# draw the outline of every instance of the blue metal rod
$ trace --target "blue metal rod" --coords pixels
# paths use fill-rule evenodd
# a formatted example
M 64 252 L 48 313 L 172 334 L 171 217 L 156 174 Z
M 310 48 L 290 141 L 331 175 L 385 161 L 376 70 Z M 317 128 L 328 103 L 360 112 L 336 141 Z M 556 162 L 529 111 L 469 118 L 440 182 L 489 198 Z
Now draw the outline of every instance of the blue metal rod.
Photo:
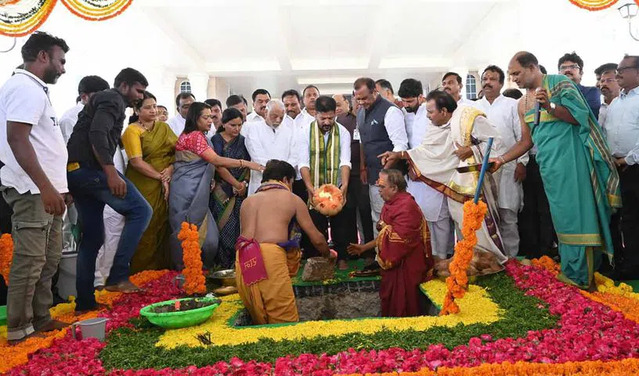
M 487 170 L 490 153 L 493 142 L 493 138 L 491 136 L 488 140 L 486 148 L 483 159 L 478 182 L 473 202 L 476 204 L 478 203 L 486 171 Z

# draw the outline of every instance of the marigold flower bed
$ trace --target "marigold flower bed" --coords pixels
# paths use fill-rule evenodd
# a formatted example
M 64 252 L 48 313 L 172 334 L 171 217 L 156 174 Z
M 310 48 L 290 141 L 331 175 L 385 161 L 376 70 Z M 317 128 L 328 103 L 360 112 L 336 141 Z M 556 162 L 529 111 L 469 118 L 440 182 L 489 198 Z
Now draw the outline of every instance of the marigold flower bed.
M 98 314 L 110 318 L 106 344 L 91 339 L 75 341 L 66 333 L 58 334 L 48 346 L 30 355 L 28 363 L 12 365 L 9 374 L 28 374 L 121 375 L 353 375 L 482 375 L 600 375 L 627 375 L 639 372 L 639 324 L 632 320 L 634 312 L 620 312 L 633 306 L 636 296 L 623 289 L 586 294 L 555 279 L 552 273 L 540 266 L 525 266 L 513 261 L 507 265 L 505 273 L 479 278 L 466 296 L 458 301 L 463 312 L 465 298 L 470 300 L 469 310 L 473 310 L 473 290 L 482 291 L 498 308 L 497 318 L 468 324 L 461 322 L 454 326 L 435 324 L 418 329 L 398 326 L 332 334 L 325 332 L 312 333 L 312 327 L 304 329 L 306 334 L 295 337 L 268 336 L 287 326 L 240 329 L 232 330 L 260 330 L 258 337 L 223 344 L 223 340 L 212 335 L 213 344 L 207 346 L 191 342 L 170 348 L 163 347 L 172 336 L 138 318 L 138 311 L 143 305 L 183 295 L 173 284 L 174 273 L 164 274 L 146 284 L 147 293 L 122 295 L 112 300 L 112 310 Z M 363 319 L 333 323 L 337 326 L 347 326 L 355 321 L 370 322 L 389 319 Z M 7 346 L 0 346 L 0 355 L 5 359 L 12 356 Z M 306 322 L 288 326 L 301 332 Z M 232 296 L 220 306 L 233 307 Z M 436 294 L 426 286 L 426 290 L 437 302 Z M 475 310 L 484 315 L 488 306 Z M 603 286 L 607 281 L 599 279 L 598 283 Z M 202 325 L 212 325 L 213 319 Z

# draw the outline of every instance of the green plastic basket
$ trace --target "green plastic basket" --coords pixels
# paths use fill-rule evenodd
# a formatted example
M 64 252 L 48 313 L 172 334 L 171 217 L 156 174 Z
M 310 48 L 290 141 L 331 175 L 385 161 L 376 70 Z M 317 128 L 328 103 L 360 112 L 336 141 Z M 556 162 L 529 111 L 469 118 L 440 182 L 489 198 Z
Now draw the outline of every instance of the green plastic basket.
M 6 306 L 0 306 L 0 325 L 6 325 L 7 319 L 7 315 Z
M 212 315 L 214 310 L 219 306 L 219 299 L 206 297 L 200 298 L 185 298 L 159 302 L 145 307 L 140 310 L 140 315 L 144 316 L 153 324 L 166 329 L 175 329 L 198 325 L 206 321 Z M 199 301 L 216 303 L 212 305 L 187 311 L 183 311 L 162 313 L 156 313 L 152 311 L 155 307 L 169 304 L 173 304 L 177 301 L 184 301 L 193 299 Z

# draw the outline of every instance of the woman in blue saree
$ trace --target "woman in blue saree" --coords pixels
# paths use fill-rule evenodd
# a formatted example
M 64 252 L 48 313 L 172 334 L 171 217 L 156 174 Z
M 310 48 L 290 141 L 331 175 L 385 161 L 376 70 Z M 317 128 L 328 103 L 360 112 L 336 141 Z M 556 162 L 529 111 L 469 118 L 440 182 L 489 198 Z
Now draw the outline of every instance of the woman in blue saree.
M 215 185 L 209 201 L 210 208 L 219 229 L 219 243 L 218 252 L 214 263 L 224 269 L 232 268 L 235 263 L 235 243 L 240 234 L 240 225 L 239 216 L 241 204 L 246 196 L 249 177 L 249 168 L 236 168 L 230 169 L 218 168 L 215 178 Z M 243 121 L 243 116 L 240 111 L 234 108 L 227 108 L 222 115 L 222 125 L 211 139 L 214 151 L 220 156 L 228 158 L 249 160 L 250 156 L 245 146 L 245 139 L 240 133 Z

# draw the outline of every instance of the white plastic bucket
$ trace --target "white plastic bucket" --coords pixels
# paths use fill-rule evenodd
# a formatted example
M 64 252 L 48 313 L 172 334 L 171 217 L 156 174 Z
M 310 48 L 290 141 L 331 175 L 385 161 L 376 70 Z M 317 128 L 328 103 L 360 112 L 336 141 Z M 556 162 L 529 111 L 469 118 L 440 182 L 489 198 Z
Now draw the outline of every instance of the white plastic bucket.
M 101 341 L 105 340 L 106 323 L 109 319 L 100 317 L 98 318 L 89 319 L 73 323 L 71 326 L 72 335 L 75 340 L 76 338 L 76 329 L 79 325 L 80 329 L 80 339 L 92 338 L 96 338 Z

